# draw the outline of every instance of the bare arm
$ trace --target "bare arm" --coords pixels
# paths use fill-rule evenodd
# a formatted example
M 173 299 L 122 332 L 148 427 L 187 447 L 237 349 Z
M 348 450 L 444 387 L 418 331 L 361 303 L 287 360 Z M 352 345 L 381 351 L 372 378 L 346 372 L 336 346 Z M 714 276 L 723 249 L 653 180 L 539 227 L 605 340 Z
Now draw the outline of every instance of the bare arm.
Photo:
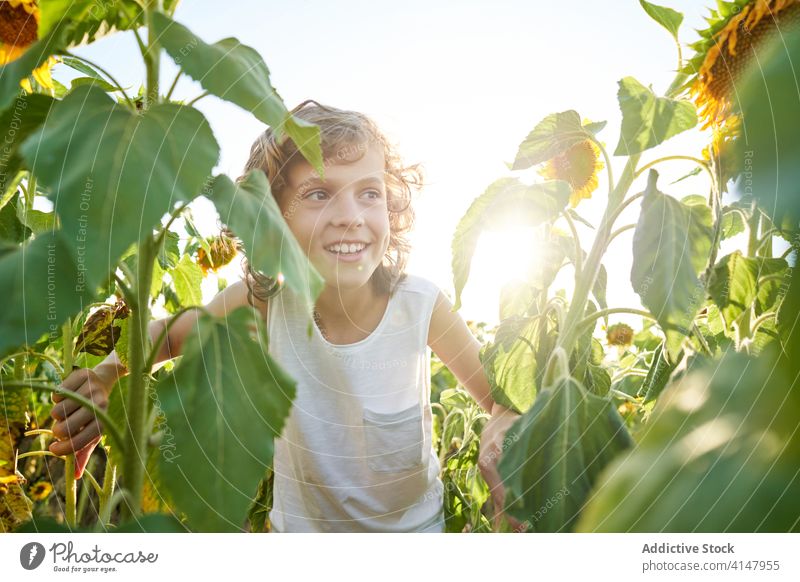
M 170 325 L 166 336 L 160 346 L 154 361 L 158 363 L 180 356 L 184 340 L 195 326 L 200 315 L 200 310 L 195 308 L 187 311 L 179 315 L 151 321 L 148 328 L 153 345 L 158 340 L 165 326 Z M 244 281 L 240 280 L 230 285 L 220 292 L 205 306 L 206 310 L 214 316 L 221 317 L 239 307 L 248 305 L 247 296 L 247 288 Z M 119 378 L 129 373 L 117 356 L 116 351 L 112 351 L 109 356 L 94 368 L 95 373 L 112 386 Z M 264 306 L 255 304 L 260 309 Z
M 453 305 L 441 291 L 435 305 L 430 324 L 428 344 L 431 348 L 481 406 L 491 414 L 491 418 L 482 429 L 479 456 L 479 468 L 490 490 L 495 508 L 495 527 L 499 532 L 503 518 L 507 519 L 514 531 L 524 531 L 526 526 L 510 516 L 504 514 L 505 490 L 497 465 L 507 443 L 506 432 L 519 417 L 516 412 L 493 401 L 490 387 L 479 358 L 480 343 L 473 335 L 460 315 L 451 311 Z
M 65 440 L 51 444 L 50 451 L 59 455 L 82 449 L 91 443 L 96 444 L 103 428 L 92 411 L 73 400 L 60 395 L 54 395 L 55 404 L 50 415 L 57 421 L 53 427 L 54 436 Z M 64 388 L 74 391 L 91 400 L 102 409 L 107 407 L 109 394 L 118 379 L 129 373 L 113 350 L 106 359 L 92 369 L 76 369 L 63 382 Z M 201 312 L 199 309 L 192 309 L 172 318 L 163 318 L 149 323 L 148 330 L 153 342 L 157 341 L 168 322 L 174 319 L 154 359 L 156 363 L 179 356 L 184 340 L 196 324 Z M 241 306 L 248 305 L 246 283 L 238 280 L 216 295 L 204 308 L 216 317 L 221 317 Z M 256 302 L 257 309 L 265 314 L 265 305 Z M 90 450 L 80 461 L 85 465 Z
M 492 412 L 494 402 L 491 397 L 491 390 L 479 358 L 480 343 L 473 335 L 459 313 L 451 311 L 453 303 L 440 291 L 434 307 L 429 330 L 428 345 L 480 405 L 485 410 Z

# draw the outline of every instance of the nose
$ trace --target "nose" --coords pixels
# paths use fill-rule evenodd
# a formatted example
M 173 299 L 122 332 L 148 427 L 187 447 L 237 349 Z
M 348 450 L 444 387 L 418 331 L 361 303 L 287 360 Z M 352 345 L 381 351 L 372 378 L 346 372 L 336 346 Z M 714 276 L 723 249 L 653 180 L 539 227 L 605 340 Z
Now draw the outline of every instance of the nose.
M 342 193 L 334 197 L 331 203 L 331 223 L 335 226 L 339 226 L 347 228 L 360 227 L 364 222 L 363 209 L 353 195 Z

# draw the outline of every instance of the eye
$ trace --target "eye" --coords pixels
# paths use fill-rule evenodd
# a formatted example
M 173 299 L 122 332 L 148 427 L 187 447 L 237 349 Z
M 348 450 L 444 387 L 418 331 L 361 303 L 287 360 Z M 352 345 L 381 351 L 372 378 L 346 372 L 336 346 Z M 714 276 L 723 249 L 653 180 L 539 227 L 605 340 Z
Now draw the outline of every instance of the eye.
M 315 197 L 317 195 L 323 196 L 327 196 L 326 192 L 322 190 L 317 190 L 311 192 L 305 196 L 305 199 L 316 200 L 320 200 L 323 198 Z
M 383 196 L 383 195 L 380 191 L 376 190 L 369 190 L 364 193 L 364 195 L 371 199 L 376 200 L 380 200 Z

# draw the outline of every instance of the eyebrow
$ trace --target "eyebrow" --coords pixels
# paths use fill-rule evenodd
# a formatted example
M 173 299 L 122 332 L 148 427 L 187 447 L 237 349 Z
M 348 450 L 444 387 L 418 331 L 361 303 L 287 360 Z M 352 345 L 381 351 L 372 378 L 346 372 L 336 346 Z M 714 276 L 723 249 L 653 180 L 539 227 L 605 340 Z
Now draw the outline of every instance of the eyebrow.
M 310 188 L 317 186 L 326 186 L 328 183 L 322 180 L 314 173 L 311 177 L 307 178 L 300 183 L 297 189 L 304 187 Z M 370 176 L 371 177 L 366 177 L 356 181 L 355 183 L 357 186 L 372 185 L 384 185 L 384 180 L 378 177 Z

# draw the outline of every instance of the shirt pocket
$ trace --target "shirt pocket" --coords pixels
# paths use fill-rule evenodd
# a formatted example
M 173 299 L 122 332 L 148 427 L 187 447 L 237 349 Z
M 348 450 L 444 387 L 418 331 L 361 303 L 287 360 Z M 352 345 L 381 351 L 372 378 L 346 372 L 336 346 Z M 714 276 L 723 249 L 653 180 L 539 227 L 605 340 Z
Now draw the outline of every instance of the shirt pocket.
M 391 413 L 376 412 L 365 407 L 363 411 L 363 422 L 368 467 L 375 472 L 399 472 L 422 467 L 423 431 L 422 416 L 419 406 L 416 404 L 406 409 Z

